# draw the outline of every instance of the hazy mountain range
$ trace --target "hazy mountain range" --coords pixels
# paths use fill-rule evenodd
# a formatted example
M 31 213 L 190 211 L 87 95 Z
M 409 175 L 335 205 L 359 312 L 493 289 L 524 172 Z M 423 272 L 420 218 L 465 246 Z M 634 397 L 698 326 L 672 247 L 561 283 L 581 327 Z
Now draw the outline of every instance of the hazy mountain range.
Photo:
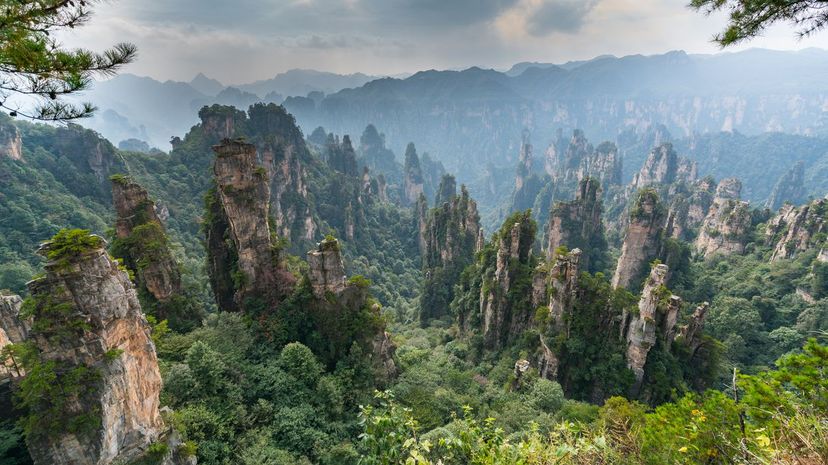
M 730 131 L 750 137 L 765 133 L 784 133 L 802 136 L 828 136 L 828 51 L 817 49 L 789 52 L 755 49 L 742 52 L 695 56 L 681 51 L 651 56 L 602 56 L 589 60 L 564 63 L 519 63 L 504 72 L 474 67 L 459 71 L 422 71 L 405 78 L 378 78 L 361 74 L 343 75 L 307 70 L 293 70 L 263 81 L 229 87 L 200 73 L 189 83 L 156 80 L 126 74 L 98 84 L 88 96 L 101 110 L 94 119 L 83 122 L 115 142 L 134 136 L 167 151 L 170 136 L 184 134 L 197 120 L 197 110 L 205 104 L 218 103 L 244 108 L 257 101 L 284 103 L 307 135 L 320 125 L 331 133 L 359 135 L 368 124 L 374 124 L 384 134 L 387 145 L 399 155 L 410 140 L 444 164 L 464 182 L 475 183 L 487 172 L 512 174 L 523 131 L 527 131 L 539 157 L 560 132 L 582 129 L 594 143 L 617 140 L 623 134 L 622 152 L 632 137 L 644 140 L 654 126 L 663 125 L 676 141 Z M 624 174 L 627 179 L 637 170 L 650 147 L 634 143 L 625 155 Z M 791 153 L 794 159 L 822 159 L 822 153 Z M 807 143 L 796 143 L 799 148 L 812 147 Z M 705 154 L 687 153 L 697 159 Z M 690 141 L 682 145 L 692 152 Z M 775 157 L 785 157 L 784 149 Z
M 169 149 L 169 141 L 172 136 L 185 134 L 197 120 L 197 111 L 204 105 L 215 103 L 234 106 L 244 109 L 258 101 L 281 103 L 286 96 L 316 94 L 320 100 L 327 93 L 334 93 L 349 87 L 358 87 L 378 77 L 359 73 L 343 75 L 312 70 L 293 69 L 272 78 L 247 84 L 226 85 L 201 73 L 188 82 L 167 81 L 163 82 L 147 77 L 141 77 L 130 74 L 121 74 L 110 80 L 95 83 L 93 89 L 80 98 L 95 104 L 100 109 L 94 118 L 84 121 L 83 125 L 96 130 L 116 144 L 123 139 L 136 138 L 165 150 Z

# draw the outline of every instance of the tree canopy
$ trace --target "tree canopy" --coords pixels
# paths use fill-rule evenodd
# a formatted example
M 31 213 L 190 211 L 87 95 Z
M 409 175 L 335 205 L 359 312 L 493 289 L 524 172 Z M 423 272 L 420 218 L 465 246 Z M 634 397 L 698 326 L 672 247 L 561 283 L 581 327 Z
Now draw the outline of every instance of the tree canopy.
M 65 121 L 89 116 L 96 110 L 91 103 L 76 104 L 65 101 L 61 97 L 87 89 L 94 75 L 112 75 L 122 66 L 134 60 L 137 50 L 133 44 L 120 43 L 99 53 L 83 49 L 66 49 L 55 37 L 56 33 L 84 25 L 91 17 L 91 7 L 99 0 L 0 0 L 0 107 L 8 111 L 11 116 L 20 116 L 38 120 L 55 121 Z M 37 103 L 31 111 L 22 105 L 33 98 Z
M 823 28 L 828 22 L 828 0 L 691 0 L 690 7 L 708 14 L 724 10 L 729 10 L 729 21 L 725 30 L 714 37 L 714 41 L 725 47 L 751 39 L 760 34 L 768 27 L 775 23 L 786 22 L 791 24 L 797 28 L 797 34 L 801 37 L 807 36 Z

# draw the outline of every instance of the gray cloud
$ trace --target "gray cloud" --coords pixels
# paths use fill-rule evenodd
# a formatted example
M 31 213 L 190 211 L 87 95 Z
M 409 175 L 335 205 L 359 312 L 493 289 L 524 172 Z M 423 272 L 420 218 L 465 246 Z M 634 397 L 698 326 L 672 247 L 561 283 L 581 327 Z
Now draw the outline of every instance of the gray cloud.
M 527 20 L 527 32 L 535 36 L 544 36 L 554 32 L 574 33 L 581 29 L 588 15 L 600 0 L 546 0 Z

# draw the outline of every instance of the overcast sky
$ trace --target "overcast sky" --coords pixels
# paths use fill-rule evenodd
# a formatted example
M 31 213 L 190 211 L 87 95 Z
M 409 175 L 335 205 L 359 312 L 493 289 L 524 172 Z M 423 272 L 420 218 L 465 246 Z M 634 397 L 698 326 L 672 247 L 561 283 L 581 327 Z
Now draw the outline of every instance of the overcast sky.
M 718 49 L 709 39 L 725 24 L 724 15 L 708 17 L 687 8 L 687 0 L 228 0 L 112 0 L 98 5 L 91 23 L 63 38 L 67 45 L 97 49 L 124 40 L 138 45 L 139 59 L 123 71 L 160 79 L 189 80 L 200 71 L 227 84 L 253 82 L 293 68 L 308 68 L 343 73 L 360 72 L 384 76 L 427 69 L 453 69 L 474 66 L 504 69 L 519 61 L 563 62 L 603 55 L 654 54 L 679 49 L 694 53 L 716 53 Z M 779 49 L 828 48 L 828 31 L 800 41 L 787 25 L 781 25 L 743 48 L 756 47 Z

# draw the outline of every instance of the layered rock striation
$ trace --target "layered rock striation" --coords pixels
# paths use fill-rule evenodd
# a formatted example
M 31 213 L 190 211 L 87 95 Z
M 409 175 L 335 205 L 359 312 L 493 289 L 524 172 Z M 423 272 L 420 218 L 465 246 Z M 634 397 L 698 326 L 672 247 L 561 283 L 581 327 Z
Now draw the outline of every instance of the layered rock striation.
M 603 256 L 607 247 L 602 219 L 603 204 L 601 198 L 601 189 L 599 181 L 591 178 L 586 178 L 580 181 L 576 196 L 573 201 L 555 203 L 550 212 L 546 230 L 546 256 L 549 261 L 554 258 L 559 247 L 566 247 L 570 249 L 578 248 L 588 251 L 581 259 L 581 264 L 584 269 L 592 270 L 603 266 Z
M 664 227 L 667 212 L 661 203 L 657 193 L 652 189 L 643 189 L 639 194 L 630 212 L 630 219 L 615 272 L 612 279 L 612 286 L 634 289 L 639 286 L 652 260 L 658 257 L 662 247 Z
M 465 186 L 461 186 L 461 193 L 457 196 L 454 177 L 445 175 L 439 191 L 440 202 L 431 210 L 424 212 L 424 197 L 418 204 L 418 210 L 425 218 L 420 220 L 421 236 L 421 252 L 425 277 L 422 294 L 420 298 L 420 323 L 425 323 L 434 318 L 438 318 L 449 314 L 449 306 L 454 296 L 454 286 L 463 270 L 473 261 L 481 228 L 476 202 L 471 198 Z
M 828 231 L 828 199 L 819 199 L 799 207 L 795 207 L 789 204 L 782 207 L 776 216 L 769 221 L 766 230 L 766 243 L 773 246 L 771 261 L 794 258 L 797 254 L 813 248 L 823 247 L 825 243 L 825 235 Z
M 54 369 L 58 386 L 41 386 L 35 380 L 24 389 L 46 389 L 50 394 L 28 403 L 28 448 L 36 465 L 105 465 L 134 462 L 144 458 L 150 445 L 161 442 L 167 444 L 167 452 L 156 461 L 163 464 L 195 463 L 179 453 L 177 440 L 164 424 L 159 409 L 161 382 L 157 359 L 149 328 L 138 301 L 136 292 L 127 275 L 104 249 L 104 241 L 83 231 L 61 233 L 40 249 L 48 259 L 45 276 L 28 283 L 32 298 L 25 311 L 32 321 L 27 341 L 36 351 L 37 359 L 27 377 L 40 377 Z M 9 324 L 4 317 L 4 330 L 9 334 Z
M 662 340 L 664 350 L 669 350 L 670 344 L 675 336 L 675 327 L 681 305 L 681 298 L 671 294 L 665 285 L 668 272 L 668 266 L 660 264 L 653 268 L 644 286 L 638 305 L 638 312 L 633 314 L 625 313 L 622 319 L 621 329 L 627 344 L 626 360 L 635 377 L 635 381 L 631 389 L 631 395 L 636 398 L 640 393 L 645 373 L 645 367 L 649 353 L 656 344 L 658 339 Z
M 212 287 L 220 308 L 226 311 L 236 311 L 244 307 L 250 299 L 271 306 L 289 294 L 294 284 L 292 276 L 281 267 L 280 251 L 274 246 L 268 219 L 270 195 L 267 171 L 257 163 L 255 146 L 238 140 L 225 139 L 218 145 L 214 146 L 216 157 L 214 165 L 215 188 L 208 200 L 209 218 L 206 227 L 209 267 Z
M 158 302 L 166 302 L 175 296 L 181 294 L 181 278 L 179 269 L 170 250 L 163 224 L 156 212 L 156 206 L 144 188 L 126 176 L 112 176 L 112 190 L 113 202 L 117 216 L 115 227 L 117 242 L 113 252 L 117 256 L 124 258 L 126 265 L 136 273 L 137 283 Z M 160 315 L 161 319 L 165 319 L 166 315 Z

